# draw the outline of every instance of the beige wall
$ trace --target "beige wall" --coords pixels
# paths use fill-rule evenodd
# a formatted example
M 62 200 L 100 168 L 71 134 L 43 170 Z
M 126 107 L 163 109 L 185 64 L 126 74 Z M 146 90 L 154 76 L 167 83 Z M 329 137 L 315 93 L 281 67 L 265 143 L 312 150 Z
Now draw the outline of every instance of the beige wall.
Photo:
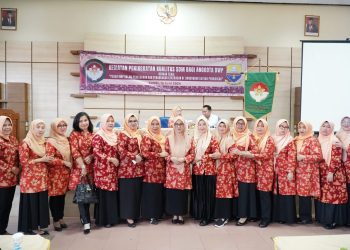
M 53 41 L 76 42 L 84 41 L 85 33 L 94 32 L 121 34 L 177 36 L 239 36 L 244 38 L 246 46 L 299 47 L 301 39 L 308 38 L 303 36 L 303 29 L 304 15 L 321 15 L 320 39 L 344 39 L 350 36 L 350 6 L 327 6 L 305 5 L 270 4 L 213 3 L 185 2 L 178 2 L 178 14 L 175 21 L 169 25 L 165 25 L 160 22 L 156 13 L 157 1 L 133 1 L 129 2 L 123 1 L 83 1 L 73 0 L 69 1 L 21 0 L 2 0 L 0 4 L 1 8 L 8 7 L 18 8 L 18 28 L 17 32 L 5 31 L 0 31 L 1 40 L 26 41 Z
M 305 14 L 321 15 L 320 39 L 342 39 L 350 36 L 350 28 L 346 24 L 350 23 L 350 7 L 343 7 L 263 4 L 211 3 L 184 2 L 178 3 L 178 15 L 173 23 L 167 26 L 161 23 L 156 14 L 156 3 L 147 2 L 95 1 L 1 1 L 1 7 L 18 7 L 18 31 L 0 31 L 0 76 L 0 82 L 26 82 L 31 84 L 31 118 L 43 118 L 48 122 L 58 115 L 69 118 L 77 112 L 84 110 L 97 117 L 106 112 L 113 112 L 121 123 L 126 112 L 138 112 L 143 123 L 150 114 L 169 115 L 172 107 L 179 104 L 184 108 L 185 117 L 192 120 L 198 117 L 202 104 L 210 104 L 222 118 L 227 118 L 242 114 L 243 101 L 230 98 L 203 97 L 146 96 L 138 97 L 127 95 L 108 96 L 100 95 L 96 98 L 79 99 L 70 97 L 71 93 L 79 93 L 79 78 L 70 75 L 71 72 L 77 72 L 79 68 L 79 58 L 69 53 L 71 49 L 80 49 L 101 50 L 120 53 L 152 54 L 161 55 L 206 55 L 244 53 L 256 54 L 258 58 L 248 61 L 249 71 L 276 71 L 280 72 L 276 88 L 276 94 L 273 110 L 268 119 L 272 124 L 281 117 L 291 119 L 293 112 L 293 87 L 300 85 L 300 40 L 310 38 L 303 36 L 303 22 Z

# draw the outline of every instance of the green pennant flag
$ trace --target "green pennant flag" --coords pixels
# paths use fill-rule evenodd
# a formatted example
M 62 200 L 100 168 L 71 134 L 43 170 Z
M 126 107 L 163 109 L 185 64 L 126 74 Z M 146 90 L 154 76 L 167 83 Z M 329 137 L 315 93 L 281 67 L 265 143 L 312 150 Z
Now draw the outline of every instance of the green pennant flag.
M 247 79 L 245 82 L 245 112 L 249 113 L 252 116 L 256 119 L 258 119 L 270 113 L 272 109 L 274 93 L 275 89 L 276 73 L 274 72 L 253 72 L 251 73 L 247 73 Z

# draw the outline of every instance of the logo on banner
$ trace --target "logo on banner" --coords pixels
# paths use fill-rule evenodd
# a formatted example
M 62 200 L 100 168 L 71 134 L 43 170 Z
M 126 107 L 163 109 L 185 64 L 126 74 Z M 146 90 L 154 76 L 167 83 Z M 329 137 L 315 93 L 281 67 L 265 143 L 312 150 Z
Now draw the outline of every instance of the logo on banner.
M 96 83 L 104 79 L 106 75 L 106 68 L 103 62 L 97 59 L 91 59 L 85 63 L 84 68 L 85 77 L 91 82 Z
M 242 73 L 241 75 L 242 69 L 242 65 L 240 64 L 230 64 L 226 66 L 226 77 L 225 82 L 230 85 L 237 85 L 241 83 L 242 77 Z
M 257 82 L 253 84 L 252 85 L 249 91 L 250 95 L 256 102 L 260 102 L 264 100 L 268 97 L 269 93 L 269 90 L 267 86 L 262 82 Z

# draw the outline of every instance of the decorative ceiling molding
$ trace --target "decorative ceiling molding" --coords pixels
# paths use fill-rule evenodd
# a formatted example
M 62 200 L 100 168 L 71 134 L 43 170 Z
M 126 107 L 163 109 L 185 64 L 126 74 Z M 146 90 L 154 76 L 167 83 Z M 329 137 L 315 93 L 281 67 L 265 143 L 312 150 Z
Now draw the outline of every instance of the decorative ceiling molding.
M 201 2 L 228 2 L 247 3 L 266 3 L 285 4 L 298 4 L 317 5 L 345 5 L 350 6 L 350 0 L 300 0 L 252 0 L 194 0 L 192 1 Z

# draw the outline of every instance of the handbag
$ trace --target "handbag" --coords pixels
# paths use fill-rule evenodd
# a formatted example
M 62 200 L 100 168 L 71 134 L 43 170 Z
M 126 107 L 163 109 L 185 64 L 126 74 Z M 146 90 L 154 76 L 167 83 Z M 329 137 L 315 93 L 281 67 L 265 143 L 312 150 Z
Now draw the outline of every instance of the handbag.
M 98 203 L 99 201 L 97 193 L 96 187 L 88 181 L 85 181 L 81 180 L 81 183 L 77 185 L 73 199 L 73 203 L 80 203 L 87 204 L 94 203 Z

